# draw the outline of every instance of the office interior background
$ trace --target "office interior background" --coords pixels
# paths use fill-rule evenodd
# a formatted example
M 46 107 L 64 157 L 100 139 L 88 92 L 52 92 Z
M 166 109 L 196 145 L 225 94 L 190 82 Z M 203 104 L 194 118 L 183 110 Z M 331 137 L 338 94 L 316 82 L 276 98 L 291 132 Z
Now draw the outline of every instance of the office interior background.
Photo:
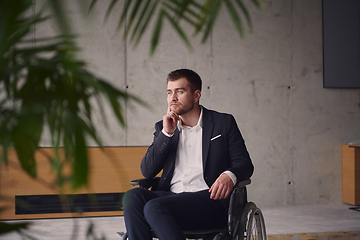
M 252 183 L 248 188 L 249 200 L 256 202 L 258 206 L 279 206 L 324 204 L 341 202 L 342 190 L 342 144 L 353 143 L 360 143 L 360 89 L 338 88 L 324 88 L 322 0 L 265 0 L 265 8 L 259 11 L 249 1 L 245 1 L 251 14 L 253 28 L 245 27 L 244 38 L 240 38 L 224 7 L 209 39 L 204 45 L 199 35 L 191 39 L 194 48 L 191 52 L 179 38 L 170 25 L 165 22 L 159 45 L 153 57 L 149 56 L 151 30 L 151 26 L 137 47 L 123 39 L 122 30 L 117 31 L 117 21 L 122 9 L 122 4 L 117 4 L 108 20 L 103 21 L 109 2 L 97 4 L 89 20 L 83 18 L 77 5 L 72 1 L 68 1 L 69 14 L 74 32 L 79 34 L 78 44 L 82 49 L 82 56 L 89 64 L 90 70 L 119 88 L 139 97 L 148 103 L 152 108 L 145 107 L 129 102 L 124 110 L 127 124 L 127 128 L 122 128 L 115 119 L 108 107 L 104 105 L 108 127 L 103 126 L 101 114 L 94 114 L 104 146 L 148 146 L 152 141 L 155 122 L 161 119 L 167 108 L 166 95 L 166 77 L 169 71 L 180 68 L 189 68 L 195 70 L 202 77 L 203 85 L 201 104 L 210 109 L 233 114 L 242 133 L 255 167 Z M 51 24 L 41 24 L 35 29 L 34 38 L 46 37 L 53 33 L 55 26 Z M 40 146 L 52 146 L 48 134 L 44 133 Z M 89 142 L 89 146 L 96 146 L 95 142 Z

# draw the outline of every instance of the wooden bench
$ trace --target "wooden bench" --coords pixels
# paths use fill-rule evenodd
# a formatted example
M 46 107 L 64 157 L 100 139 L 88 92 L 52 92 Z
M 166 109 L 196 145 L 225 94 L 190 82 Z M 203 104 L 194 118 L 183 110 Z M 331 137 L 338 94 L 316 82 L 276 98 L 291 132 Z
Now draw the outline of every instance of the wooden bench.
M 51 167 L 48 160 L 45 155 L 53 155 L 53 149 L 49 148 L 41 148 L 35 155 L 38 178 L 34 179 L 27 175 L 22 169 L 16 155 L 14 150 L 10 149 L 8 153 L 8 159 L 9 163 L 7 166 L 1 165 L 0 186 L 0 193 L 2 197 L 0 200 L 0 220 L 23 219 L 57 218 L 72 217 L 107 216 L 123 215 L 120 207 L 109 209 L 104 205 L 114 204 L 114 200 L 119 207 L 120 200 L 123 193 L 132 188 L 130 181 L 137 178 L 142 178 L 140 170 L 140 163 L 142 158 L 146 152 L 147 147 L 107 147 L 102 150 L 101 148 L 88 148 L 89 162 L 90 166 L 89 183 L 87 188 L 83 188 L 73 191 L 70 186 L 65 187 L 62 194 L 71 197 L 65 200 L 61 197 L 60 192 L 54 185 L 56 177 L 55 173 L 51 171 Z M 38 203 L 40 210 L 34 214 L 33 207 L 28 210 L 23 208 L 24 199 L 29 201 L 34 204 Z M 80 200 L 88 207 L 83 209 L 81 214 L 73 211 L 74 205 Z M 47 204 L 54 205 L 53 209 L 49 209 Z
M 342 147 L 342 196 L 343 202 L 348 204 L 355 205 L 360 205 L 360 145 L 356 145 L 352 144 L 351 145 L 344 144 Z

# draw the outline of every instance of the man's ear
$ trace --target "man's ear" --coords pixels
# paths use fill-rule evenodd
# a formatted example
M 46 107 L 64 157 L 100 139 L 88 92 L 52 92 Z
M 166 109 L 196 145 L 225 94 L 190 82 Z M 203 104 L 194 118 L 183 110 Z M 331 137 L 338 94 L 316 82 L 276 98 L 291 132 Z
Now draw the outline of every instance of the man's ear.
M 199 90 L 197 90 L 194 92 L 195 102 L 199 102 L 201 95 L 201 91 Z

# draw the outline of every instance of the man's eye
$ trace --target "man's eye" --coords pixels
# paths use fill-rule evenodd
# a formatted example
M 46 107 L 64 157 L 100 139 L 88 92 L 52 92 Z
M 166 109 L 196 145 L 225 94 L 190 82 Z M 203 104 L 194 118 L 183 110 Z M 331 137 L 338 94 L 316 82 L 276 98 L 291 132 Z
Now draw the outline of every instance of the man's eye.
M 181 94 L 184 92 L 181 90 L 179 90 L 178 93 Z

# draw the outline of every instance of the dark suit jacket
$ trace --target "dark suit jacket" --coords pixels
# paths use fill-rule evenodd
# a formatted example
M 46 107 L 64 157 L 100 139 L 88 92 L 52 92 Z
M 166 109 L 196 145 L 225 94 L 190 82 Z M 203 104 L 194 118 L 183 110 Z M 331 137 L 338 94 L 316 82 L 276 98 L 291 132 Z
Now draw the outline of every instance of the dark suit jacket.
M 202 146 L 204 177 L 206 183 L 210 187 L 224 170 L 229 170 L 235 174 L 238 181 L 246 180 L 252 175 L 254 168 L 242 137 L 235 120 L 232 115 L 209 110 L 203 107 L 203 127 Z M 155 130 L 153 143 L 151 144 L 141 162 L 141 169 L 142 173 L 145 178 L 154 178 L 162 169 L 163 171 L 157 190 L 170 191 L 170 182 L 173 175 L 179 136 L 179 131 L 177 127 L 171 139 L 162 133 L 163 126 L 162 121 L 155 123 Z M 214 137 L 222 135 L 216 138 Z

